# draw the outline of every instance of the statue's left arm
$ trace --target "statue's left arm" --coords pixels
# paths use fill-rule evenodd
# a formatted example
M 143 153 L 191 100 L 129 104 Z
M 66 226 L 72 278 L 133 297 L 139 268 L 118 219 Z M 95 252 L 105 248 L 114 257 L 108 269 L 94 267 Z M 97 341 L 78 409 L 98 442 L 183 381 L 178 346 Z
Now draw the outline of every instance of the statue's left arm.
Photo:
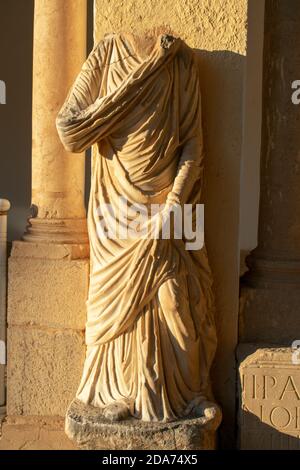
M 179 118 L 180 126 L 179 130 L 181 149 L 177 170 L 172 189 L 167 198 L 167 203 L 186 204 L 197 180 L 201 180 L 203 169 L 203 141 L 201 111 L 201 97 L 198 65 L 196 61 L 195 53 L 189 47 L 184 47 L 179 58 L 179 82 L 178 86 L 179 98 Z
M 179 162 L 178 164 L 176 176 L 171 191 L 168 196 L 167 202 L 173 204 L 178 204 L 182 205 L 187 203 L 196 181 L 200 180 L 203 172 L 203 163 L 202 140 L 201 135 L 193 137 L 184 144 Z

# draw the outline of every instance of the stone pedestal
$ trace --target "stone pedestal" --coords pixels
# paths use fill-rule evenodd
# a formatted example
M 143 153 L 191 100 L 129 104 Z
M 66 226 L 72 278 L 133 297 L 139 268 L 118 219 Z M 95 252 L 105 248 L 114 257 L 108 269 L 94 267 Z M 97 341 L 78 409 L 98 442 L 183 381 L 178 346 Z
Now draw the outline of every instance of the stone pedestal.
M 7 406 L 8 415 L 41 415 L 50 416 L 55 415 L 64 416 L 67 406 L 73 397 L 79 383 L 84 359 L 84 331 L 86 315 L 85 303 L 88 289 L 89 260 L 77 258 L 68 246 L 45 246 L 40 254 L 38 247 L 22 242 L 15 242 L 9 264 L 8 307 L 8 370 L 7 391 L 8 395 Z
M 87 251 L 86 246 L 48 245 L 41 246 L 24 242 L 15 242 L 9 262 L 8 307 L 8 330 L 7 335 L 8 347 L 7 386 L 7 417 L 2 426 L 2 437 L 0 441 L 0 449 L 66 449 L 74 447 L 64 434 L 63 423 L 66 410 L 76 391 L 81 377 L 85 354 L 84 330 L 86 317 L 86 302 L 88 287 L 89 261 L 86 257 Z
M 76 442 L 79 448 L 87 450 L 212 450 L 216 448 L 216 431 L 221 422 L 221 411 L 217 405 L 207 408 L 202 416 L 169 423 L 147 423 L 133 418 L 113 423 L 102 417 L 98 408 L 87 406 L 75 399 L 69 407 L 66 418 L 66 432 L 70 439 Z

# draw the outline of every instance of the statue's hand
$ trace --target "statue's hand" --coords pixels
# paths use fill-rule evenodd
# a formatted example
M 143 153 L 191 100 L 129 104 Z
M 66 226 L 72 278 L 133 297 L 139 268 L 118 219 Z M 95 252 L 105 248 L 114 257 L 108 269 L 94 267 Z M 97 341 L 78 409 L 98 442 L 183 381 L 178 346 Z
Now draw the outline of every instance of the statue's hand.
M 180 235 L 182 227 L 182 209 L 177 194 L 169 193 L 164 206 L 162 210 L 153 217 L 152 223 L 153 237 L 157 239 L 172 240 Z
M 166 206 L 170 206 L 169 207 L 173 205 L 181 205 L 181 201 L 179 195 L 175 193 L 172 191 L 171 190 L 168 194 L 166 201 Z

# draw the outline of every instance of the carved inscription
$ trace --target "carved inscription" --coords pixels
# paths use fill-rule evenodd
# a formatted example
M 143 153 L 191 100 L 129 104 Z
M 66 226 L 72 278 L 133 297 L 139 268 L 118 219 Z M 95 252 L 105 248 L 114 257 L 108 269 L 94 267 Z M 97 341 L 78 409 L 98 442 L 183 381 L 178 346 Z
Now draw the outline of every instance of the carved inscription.
M 277 429 L 284 430 L 288 430 L 292 432 L 300 432 L 300 377 L 281 372 L 281 374 L 275 375 L 266 371 L 263 373 L 260 369 L 242 373 L 243 403 L 247 410 L 255 414 L 262 422 L 270 425 Z
M 240 368 L 241 390 L 241 396 L 242 400 L 241 407 L 241 425 L 250 428 L 259 428 L 259 423 L 270 427 L 282 433 L 288 434 L 295 437 L 299 437 L 300 433 L 300 369 L 298 365 L 294 365 L 286 360 L 289 356 L 281 352 L 278 359 L 273 362 L 266 359 L 265 354 L 262 357 L 261 363 L 254 354 L 255 359 L 252 363 L 248 360 L 241 364 Z

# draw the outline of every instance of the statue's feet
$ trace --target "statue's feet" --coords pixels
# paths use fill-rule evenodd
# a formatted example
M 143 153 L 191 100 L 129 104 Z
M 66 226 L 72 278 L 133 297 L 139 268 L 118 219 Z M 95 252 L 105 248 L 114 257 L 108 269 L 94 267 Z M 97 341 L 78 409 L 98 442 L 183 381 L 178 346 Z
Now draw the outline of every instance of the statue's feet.
M 106 406 L 103 410 L 103 415 L 107 420 L 111 421 L 111 422 L 124 420 L 130 416 L 130 410 L 128 404 L 121 402 L 117 401 L 113 403 Z

